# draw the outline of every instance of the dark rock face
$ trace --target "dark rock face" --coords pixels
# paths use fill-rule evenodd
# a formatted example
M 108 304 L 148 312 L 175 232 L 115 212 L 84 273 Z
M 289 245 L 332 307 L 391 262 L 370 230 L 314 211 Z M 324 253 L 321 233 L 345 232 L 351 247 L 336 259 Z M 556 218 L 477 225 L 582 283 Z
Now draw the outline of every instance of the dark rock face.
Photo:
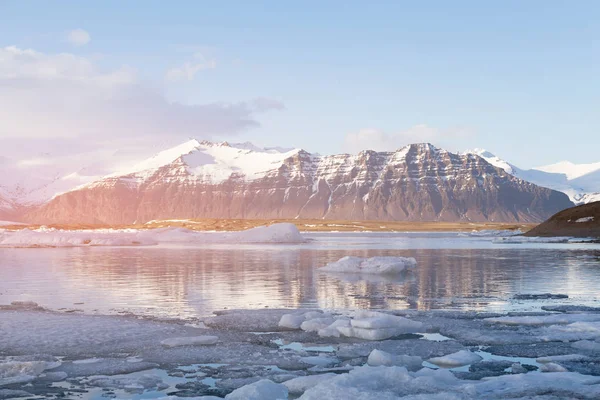
M 301 150 L 294 153 L 272 169 L 250 179 L 235 173 L 222 181 L 195 175 L 182 156 L 171 163 L 144 173 L 108 178 L 56 197 L 44 206 L 28 214 L 28 221 L 43 223 L 93 223 L 122 224 L 160 219 L 187 218 L 316 218 L 350 220 L 538 222 L 558 211 L 573 205 L 563 193 L 540 187 L 516 178 L 475 155 L 457 155 L 427 144 L 414 144 L 393 152 L 365 151 L 355 155 L 316 156 Z M 227 146 L 227 144 L 210 144 L 210 146 Z
M 547 237 L 556 236 L 589 237 L 596 237 L 600 238 L 600 201 L 569 208 L 554 215 L 546 221 L 526 233 L 526 236 L 543 236 Z

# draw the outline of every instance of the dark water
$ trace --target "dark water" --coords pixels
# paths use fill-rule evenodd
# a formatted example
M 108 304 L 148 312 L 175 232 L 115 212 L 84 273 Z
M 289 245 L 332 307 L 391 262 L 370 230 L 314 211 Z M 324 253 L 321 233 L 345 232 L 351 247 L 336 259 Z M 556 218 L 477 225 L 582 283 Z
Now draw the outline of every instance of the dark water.
M 534 309 L 542 304 L 583 304 L 600 306 L 600 245 L 589 244 L 496 244 L 489 238 L 466 237 L 454 234 L 345 234 L 306 234 L 312 241 L 299 245 L 251 245 L 124 247 L 69 248 L 63 249 L 0 249 L 0 304 L 28 300 L 52 309 L 81 310 L 85 312 L 113 313 L 126 311 L 163 317 L 192 317 L 208 315 L 213 311 L 226 308 L 301 307 L 339 308 L 492 310 L 497 311 Z M 410 256 L 417 258 L 418 268 L 412 273 L 394 278 L 319 273 L 317 268 L 347 255 L 364 256 Z M 510 300 L 515 293 L 567 293 L 570 299 L 539 302 Z

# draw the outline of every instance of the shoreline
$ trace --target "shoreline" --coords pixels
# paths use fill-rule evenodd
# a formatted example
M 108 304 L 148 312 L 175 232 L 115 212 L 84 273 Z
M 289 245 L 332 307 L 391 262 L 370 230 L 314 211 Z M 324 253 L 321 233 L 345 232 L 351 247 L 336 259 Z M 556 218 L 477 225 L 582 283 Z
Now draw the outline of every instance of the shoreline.
M 467 232 L 489 230 L 520 230 L 525 233 L 539 224 L 532 223 L 506 223 L 484 222 L 431 222 L 409 221 L 355 221 L 300 219 L 169 219 L 151 221 L 141 224 L 109 225 L 105 224 L 32 224 L 6 225 L 1 228 L 10 230 L 37 229 L 43 226 L 53 228 L 65 230 L 112 229 L 149 229 L 171 227 L 185 228 L 197 231 L 240 231 L 260 226 L 271 225 L 277 223 L 292 223 L 302 232 Z

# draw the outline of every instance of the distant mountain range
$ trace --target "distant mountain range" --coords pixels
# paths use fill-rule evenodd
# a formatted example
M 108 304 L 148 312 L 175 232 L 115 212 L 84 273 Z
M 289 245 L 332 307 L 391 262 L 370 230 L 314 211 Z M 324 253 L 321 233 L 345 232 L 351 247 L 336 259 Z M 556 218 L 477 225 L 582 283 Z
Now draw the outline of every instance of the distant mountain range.
M 488 151 L 480 149 L 465 152 L 465 153 L 478 155 L 493 165 L 503 169 L 508 173 L 527 181 L 565 193 L 576 204 L 583 204 L 596 201 L 600 201 L 600 162 L 588 164 L 575 164 L 565 161 L 550 165 L 527 170 L 521 169 L 501 159 Z
M 85 223 L 126 224 L 160 219 L 187 218 L 312 218 L 356 220 L 538 222 L 573 204 L 565 194 L 533 183 L 525 178 L 531 171 L 523 171 L 482 151 L 455 154 L 425 143 L 408 145 L 394 152 L 363 151 L 355 155 L 345 154 L 325 156 L 309 153 L 301 149 L 259 148 L 249 143 L 237 144 L 190 141 L 162 152 L 130 168 L 72 188 L 36 204 L 20 200 L 9 191 L 0 192 L 0 219 L 14 218 L 39 223 Z M 57 187 L 66 183 L 62 177 L 45 187 Z M 552 177 L 559 174 L 537 171 Z

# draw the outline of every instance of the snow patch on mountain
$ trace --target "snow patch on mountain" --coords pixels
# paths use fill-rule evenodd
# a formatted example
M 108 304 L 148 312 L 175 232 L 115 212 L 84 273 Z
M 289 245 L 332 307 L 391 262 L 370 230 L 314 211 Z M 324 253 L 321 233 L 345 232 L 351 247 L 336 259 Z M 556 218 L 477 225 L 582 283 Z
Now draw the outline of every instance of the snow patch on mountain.
M 557 163 L 549 165 L 534 168 L 534 169 L 546 172 L 551 173 L 565 174 L 568 180 L 573 180 L 589 174 L 595 172 L 600 171 L 600 162 L 596 163 L 580 164 L 575 164 L 569 161 L 562 161 Z
M 216 143 L 193 139 L 180 145 L 164 151 L 127 169 L 119 171 L 106 178 L 133 177 L 133 184 L 142 182 L 151 176 L 160 168 L 179 161 L 190 175 L 200 181 L 213 184 L 228 180 L 232 175 L 242 177 L 247 180 L 254 180 L 262 177 L 267 173 L 280 167 L 286 159 L 300 151 L 299 149 L 288 150 L 275 148 L 260 148 L 248 142 L 230 144 L 226 142 Z
M 540 186 L 560 191 L 569 196 L 570 200 L 577 204 L 583 204 L 600 200 L 600 163 L 584 164 L 576 164 L 566 161 L 546 166 L 525 170 L 519 168 L 498 157 L 485 149 L 475 149 L 464 152 L 463 154 L 474 154 L 483 158 L 491 164 L 516 177 Z

